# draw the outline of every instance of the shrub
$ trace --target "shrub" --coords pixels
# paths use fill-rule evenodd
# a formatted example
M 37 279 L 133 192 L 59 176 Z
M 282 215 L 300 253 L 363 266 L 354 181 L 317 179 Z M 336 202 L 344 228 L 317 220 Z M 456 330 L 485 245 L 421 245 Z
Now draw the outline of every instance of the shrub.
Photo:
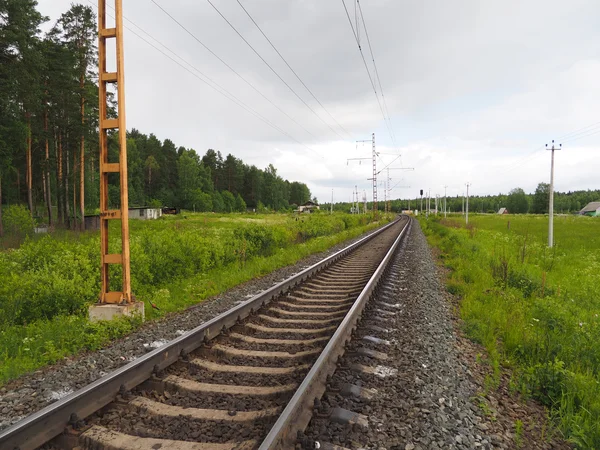
M 27 208 L 22 205 L 11 205 L 3 209 L 3 224 L 7 233 L 20 237 L 29 236 L 33 234 L 35 224 L 33 219 Z

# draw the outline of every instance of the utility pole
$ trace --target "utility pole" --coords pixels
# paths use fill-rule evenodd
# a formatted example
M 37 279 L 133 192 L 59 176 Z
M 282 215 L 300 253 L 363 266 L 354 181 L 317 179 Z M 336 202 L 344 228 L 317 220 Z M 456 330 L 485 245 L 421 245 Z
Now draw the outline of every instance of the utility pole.
M 333 214 L 333 192 L 334 192 L 332 188 L 331 204 L 330 214 Z
M 389 173 L 390 168 L 387 168 L 387 181 L 386 200 L 386 212 L 390 213 L 391 190 L 391 186 L 390 181 L 391 181 Z
M 373 206 L 374 218 L 377 218 L 377 175 L 378 173 L 376 169 L 376 158 L 377 156 L 375 142 L 375 133 L 372 133 L 372 140 L 360 140 L 355 142 L 359 143 L 370 142 L 372 143 L 372 153 L 371 158 L 347 158 L 347 165 L 349 161 L 360 161 L 370 159 L 372 160 L 372 169 L 373 177 L 367 180 L 372 180 L 373 186 Z
M 429 187 L 428 194 L 428 200 L 427 204 L 428 208 L 428 215 L 431 211 L 431 190 Z
M 469 204 L 469 188 L 471 184 L 470 183 L 466 183 L 466 193 L 467 191 L 466 200 L 466 224 L 468 224 L 468 220 Z
M 377 153 L 376 155 L 375 137 L 375 133 L 372 133 L 372 157 L 373 179 L 373 202 L 374 218 L 377 219 L 378 212 L 377 203 L 377 180 L 376 161 Z
M 552 142 L 552 147 L 548 149 L 548 144 L 546 144 L 546 149 L 551 151 L 551 173 L 550 177 L 549 198 L 549 222 L 548 243 L 548 247 L 553 248 L 553 219 L 554 211 L 553 213 L 554 181 L 554 151 L 562 149 L 562 144 L 559 145 L 559 147 L 555 147 L 554 139 Z
M 387 173 L 387 187 L 386 198 L 387 196 L 386 203 L 386 212 L 391 212 L 391 193 L 392 189 L 396 187 L 399 183 L 392 187 L 390 182 L 391 180 L 389 173 L 390 170 L 399 170 L 412 171 L 416 170 L 413 168 L 391 167 L 393 168 L 386 167 Z M 379 173 L 382 171 L 378 172 Z
M 423 189 L 421 189 L 420 192 L 420 199 L 421 197 L 420 206 L 420 211 L 422 214 L 423 206 Z
M 445 185 L 444 188 L 444 216 L 446 219 L 447 215 L 447 185 Z
M 128 205 L 127 141 L 126 130 L 124 54 L 122 0 L 115 0 L 115 28 L 107 28 L 106 0 L 98 0 L 98 26 L 99 36 L 98 45 L 99 59 L 99 96 L 100 200 L 101 282 L 100 304 L 111 304 L 128 305 L 134 302 L 131 292 Z M 111 220 L 120 220 L 121 254 L 109 253 L 109 224 Z M 120 202 L 119 209 L 109 209 L 109 177 L 111 173 L 119 174 L 120 194 Z M 108 130 L 118 130 L 119 162 L 109 162 L 108 147 Z M 122 265 L 122 281 L 120 290 L 111 293 L 109 279 L 109 267 L 112 264 Z M 117 118 L 108 118 L 108 99 L 107 92 L 108 84 L 117 84 Z M 107 43 L 108 39 L 114 39 L 116 51 L 116 72 L 107 72 Z

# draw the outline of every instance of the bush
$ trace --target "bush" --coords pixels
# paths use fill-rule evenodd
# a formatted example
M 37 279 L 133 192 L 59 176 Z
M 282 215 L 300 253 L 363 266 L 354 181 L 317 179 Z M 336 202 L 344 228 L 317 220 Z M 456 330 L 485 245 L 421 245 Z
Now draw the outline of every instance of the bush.
M 215 268 L 261 256 L 270 256 L 280 249 L 294 244 L 300 235 L 303 241 L 317 237 L 330 235 L 358 226 L 368 219 L 306 215 L 300 220 L 290 219 L 281 224 L 264 225 L 239 221 L 232 227 L 207 228 L 199 221 L 188 224 L 184 221 L 167 217 L 162 221 L 145 222 L 142 227 L 132 232 L 130 239 L 132 288 L 138 297 L 152 296 L 154 291 L 171 283 Z M 42 319 L 51 319 L 60 314 L 85 316 L 87 305 L 96 301 L 100 289 L 99 264 L 99 237 L 97 233 L 80 235 L 77 239 L 61 239 L 47 234 L 35 240 L 27 240 L 18 250 L 0 253 L 0 327 L 27 324 Z M 119 291 L 121 282 L 121 265 L 113 265 L 110 274 L 110 288 Z M 119 253 L 118 233 L 110 233 L 110 252 Z M 21 207 L 12 207 L 20 214 L 12 214 L 32 224 L 27 210 Z
M 20 237 L 29 236 L 33 234 L 35 223 L 27 208 L 22 205 L 11 205 L 3 209 L 3 222 L 6 233 Z

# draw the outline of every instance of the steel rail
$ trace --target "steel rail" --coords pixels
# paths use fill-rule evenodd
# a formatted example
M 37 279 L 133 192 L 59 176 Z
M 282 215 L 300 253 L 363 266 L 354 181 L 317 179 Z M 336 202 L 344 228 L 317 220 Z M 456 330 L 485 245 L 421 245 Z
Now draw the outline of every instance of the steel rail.
M 151 377 L 155 373 L 176 362 L 180 356 L 189 354 L 204 343 L 218 336 L 222 330 L 228 329 L 260 308 L 281 294 L 352 252 L 397 223 L 397 219 L 356 242 L 242 303 L 145 355 L 110 373 L 73 393 L 29 416 L 0 432 L 0 449 L 33 450 L 62 433 L 70 423 L 84 419 L 113 401 L 120 392 L 130 390 Z
M 383 275 L 387 272 L 388 266 L 402 239 L 412 223 L 410 217 L 399 235 L 371 278 L 354 303 L 303 381 L 262 443 L 258 450 L 283 450 L 295 448 L 298 431 L 304 431 L 311 418 L 314 399 L 320 399 L 326 388 L 326 380 L 335 370 L 338 359 L 344 352 L 345 344 L 349 341 L 358 321 L 367 302 L 371 297 Z

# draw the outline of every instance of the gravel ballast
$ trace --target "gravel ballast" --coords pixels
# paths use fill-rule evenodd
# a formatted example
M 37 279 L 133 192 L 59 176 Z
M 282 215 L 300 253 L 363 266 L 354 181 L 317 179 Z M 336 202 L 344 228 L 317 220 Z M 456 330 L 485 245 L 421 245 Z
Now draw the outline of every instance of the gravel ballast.
M 472 344 L 466 344 L 458 329 L 452 305 L 443 285 L 431 251 L 417 221 L 413 221 L 409 238 L 404 241 L 389 274 L 378 293 L 371 301 L 335 373 L 305 434 L 308 447 L 323 448 L 328 443 L 351 449 L 406 450 L 447 449 L 568 448 L 548 441 L 518 442 L 520 437 L 515 435 L 516 419 L 527 423 L 527 412 L 519 416 L 490 413 L 487 406 L 483 377 L 479 376 Z M 368 421 L 368 427 L 333 423 L 327 415 L 337 407 L 364 415 Z M 372 400 L 342 395 L 346 383 L 376 390 Z M 378 360 L 360 353 L 366 348 L 387 354 L 387 360 Z M 357 365 L 377 367 L 377 374 L 367 374 L 357 370 Z M 365 335 L 383 339 L 388 342 L 364 341 Z M 543 410 L 538 406 L 537 411 L 543 421 Z
M 102 376 L 122 366 L 222 313 L 239 303 L 263 291 L 373 232 L 373 230 L 360 236 L 337 245 L 324 252 L 317 253 L 303 259 L 296 264 L 279 269 L 263 277 L 246 282 L 217 296 L 203 301 L 199 304 L 178 313 L 171 314 L 159 320 L 144 324 L 140 329 L 100 350 L 63 360 L 58 363 L 12 381 L 0 388 L 0 431 L 31 414 L 96 380 Z

